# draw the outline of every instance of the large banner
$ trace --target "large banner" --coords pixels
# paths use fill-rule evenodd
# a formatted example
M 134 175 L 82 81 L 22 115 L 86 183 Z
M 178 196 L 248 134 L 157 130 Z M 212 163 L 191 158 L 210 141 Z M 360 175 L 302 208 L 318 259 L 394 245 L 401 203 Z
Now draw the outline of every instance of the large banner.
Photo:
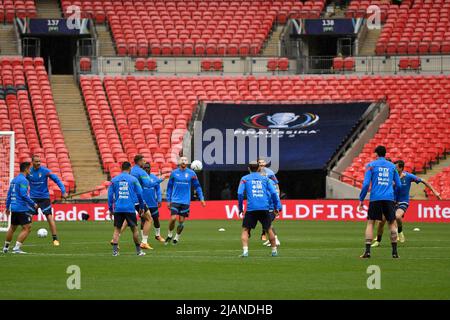
M 279 219 L 284 220 L 307 220 L 330 221 L 362 221 L 366 220 L 367 214 L 366 209 L 359 213 L 357 209 L 358 201 L 356 200 L 282 200 L 283 210 L 280 214 Z M 80 221 L 88 216 L 88 220 L 93 221 L 109 221 L 110 219 L 106 203 L 91 203 L 87 204 L 56 204 L 53 206 L 55 221 Z M 405 221 L 410 222 L 450 222 L 450 201 L 412 201 L 405 217 Z M 194 220 L 235 220 L 239 219 L 237 201 L 207 201 L 207 205 L 204 209 L 198 201 L 194 201 L 191 206 L 191 213 L 189 219 Z M 167 220 L 170 216 L 167 206 L 167 203 L 163 203 L 160 212 L 161 219 Z M 41 215 L 34 217 L 35 221 L 44 221 L 46 218 Z
M 255 160 L 259 155 L 271 160 L 270 166 L 276 165 L 277 169 L 285 171 L 315 170 L 324 169 L 340 146 L 352 132 L 370 105 L 368 102 L 357 103 L 311 104 L 235 104 L 212 103 L 207 105 L 205 115 L 202 122 L 202 149 L 201 159 L 197 152 L 196 158 L 203 161 L 205 171 L 245 171 L 249 161 Z

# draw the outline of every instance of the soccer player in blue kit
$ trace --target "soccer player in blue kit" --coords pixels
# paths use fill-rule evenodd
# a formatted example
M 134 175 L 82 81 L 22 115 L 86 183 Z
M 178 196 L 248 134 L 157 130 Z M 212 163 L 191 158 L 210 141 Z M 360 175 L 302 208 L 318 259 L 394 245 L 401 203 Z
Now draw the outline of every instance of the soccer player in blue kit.
M 136 178 L 137 178 L 143 190 L 143 197 L 146 190 L 150 190 L 157 187 L 160 188 L 160 183 L 165 180 L 160 179 L 153 175 L 154 178 L 151 177 L 149 172 L 143 169 L 145 165 L 151 166 L 145 160 L 143 156 L 138 154 L 134 158 L 135 165 L 131 169 L 130 174 Z M 153 249 L 148 242 L 148 238 L 152 220 L 151 211 L 144 197 L 145 206 L 144 204 L 144 210 L 142 214 L 139 214 L 141 221 L 141 234 L 142 240 L 140 245 L 142 249 Z M 127 223 L 125 220 L 121 230 L 121 235 L 127 227 Z M 139 204 L 135 198 L 135 204 L 136 212 L 139 212 Z M 160 237 L 155 238 L 159 241 L 165 242 L 163 241 L 165 240 Z M 111 245 L 113 242 L 111 239 Z
M 260 174 L 269 178 L 271 182 L 272 182 L 278 193 L 280 196 L 279 182 L 275 174 L 271 169 L 266 167 L 267 164 L 264 158 L 258 158 L 258 163 L 260 167 Z M 274 207 L 273 209 L 273 204 L 271 204 L 271 208 L 269 210 L 272 220 L 272 229 L 275 235 L 276 245 L 279 246 L 281 244 L 278 238 L 278 236 L 274 228 L 273 227 L 273 223 L 276 217 L 273 213 Z M 267 246 L 271 246 L 270 242 L 267 238 L 266 233 L 264 230 L 262 230 L 261 239 L 263 242 L 264 240 L 263 245 Z
M 144 157 L 139 154 L 134 157 L 134 161 L 135 165 L 131 168 L 131 175 L 137 178 L 143 190 L 151 189 L 160 184 L 164 180 L 157 178 L 151 181 L 149 174 L 143 169 L 145 162 L 146 164 Z M 148 238 L 151 227 L 151 221 L 152 223 L 151 214 L 147 202 L 145 205 L 143 214 L 140 215 L 141 223 L 142 236 L 141 249 L 153 249 L 148 242 Z M 136 211 L 138 211 L 138 203 L 136 203 Z
M 194 186 L 198 197 L 205 208 L 206 205 L 201 186 L 195 172 L 187 167 L 188 163 L 188 159 L 185 157 L 181 157 L 178 162 L 179 168 L 173 171 L 170 176 L 167 187 L 166 196 L 168 204 L 168 207 L 171 213 L 171 218 L 169 224 L 169 228 L 168 235 L 165 242 L 166 245 L 171 242 L 175 245 L 179 242 L 180 235 L 184 228 L 185 219 L 189 216 L 191 197 L 191 186 Z M 175 237 L 173 237 L 173 230 L 174 230 L 177 217 L 179 221 Z
M 260 174 L 260 167 L 257 161 L 251 161 L 249 164 L 249 174 L 241 178 L 238 190 L 238 204 L 240 215 L 244 212 L 243 204 L 245 194 L 247 197 L 247 209 L 243 219 L 241 239 L 243 248 L 243 252 L 241 257 L 248 257 L 248 242 L 250 230 L 255 228 L 258 221 L 262 224 L 263 229 L 268 234 L 272 249 L 272 256 L 278 255 L 274 232 L 271 226 L 272 221 L 269 212 L 271 201 L 274 205 L 274 213 L 276 216 L 281 208 L 280 199 L 274 185 L 267 177 Z
M 398 230 L 398 239 L 401 243 L 405 242 L 405 239 L 403 231 L 403 219 L 406 212 L 409 206 L 410 196 L 410 191 L 411 185 L 414 181 L 417 184 L 422 183 L 431 190 L 436 197 L 441 200 L 440 196 L 429 183 L 412 174 L 408 172 L 404 171 L 405 164 L 403 160 L 399 160 L 394 162 L 400 177 L 401 183 L 400 185 L 394 187 L 395 191 L 396 209 L 396 219 Z M 377 238 L 372 245 L 372 247 L 376 247 L 380 246 L 385 223 L 384 219 L 378 225 L 377 234 Z
M 371 186 L 370 200 L 368 212 L 368 220 L 365 235 L 365 251 L 361 258 L 371 258 L 370 250 L 373 237 L 373 232 L 375 221 L 382 221 L 384 216 L 389 225 L 391 233 L 392 257 L 399 258 L 397 250 L 397 228 L 395 216 L 395 204 L 394 183 L 399 186 L 401 183 L 398 173 L 394 164 L 385 159 L 386 149 L 384 146 L 377 146 L 374 151 L 377 157 L 375 161 L 370 162 L 366 167 L 366 171 L 359 199 L 360 203 L 357 210 L 361 211 L 363 207 L 363 202 L 366 196 L 370 186 Z
M 53 246 L 59 246 L 60 244 L 57 234 L 56 224 L 52 214 L 52 210 L 49 191 L 48 188 L 48 180 L 49 178 L 55 182 L 61 191 L 63 199 L 68 196 L 64 186 L 60 179 L 47 168 L 41 165 L 41 160 L 39 156 L 33 154 L 32 159 L 32 167 L 29 174 L 28 173 L 27 178 L 30 183 L 30 196 L 33 201 L 37 203 L 42 212 L 45 216 L 48 222 L 52 236 Z M 38 215 L 38 210 L 34 213 Z
M 155 239 L 160 242 L 165 242 L 165 240 L 160 234 L 159 208 L 161 207 L 162 201 L 162 197 L 161 188 L 159 182 L 155 186 L 149 187 L 143 187 L 143 198 L 147 205 L 151 215 L 154 224 L 155 234 Z M 157 176 L 151 173 L 151 167 L 150 163 L 145 163 L 143 167 L 149 177 L 150 183 L 152 184 L 158 181 L 162 181 Z
M 29 181 L 25 178 L 29 173 L 31 164 L 28 162 L 24 162 L 20 164 L 20 173 L 11 181 L 6 200 L 6 215 L 11 214 L 11 225 L 7 232 L 3 249 L 3 253 L 7 253 L 14 234 L 18 226 L 23 227 L 18 237 L 15 245 L 12 251 L 15 254 L 22 254 L 26 253 L 20 249 L 22 245 L 28 236 L 31 230 L 32 218 L 33 212 L 38 209 L 38 205 L 28 196 L 29 186 Z
M 142 189 L 138 180 L 130 174 L 131 169 L 131 165 L 129 162 L 125 162 L 121 165 L 122 173 L 112 179 L 108 191 L 108 206 L 110 214 L 114 217 L 113 250 L 113 256 L 118 256 L 119 254 L 118 242 L 121 229 L 125 220 L 133 233 L 133 239 L 135 244 L 137 255 L 142 256 L 146 254 L 141 250 L 137 225 L 137 219 L 135 209 L 135 200 L 137 199 L 139 206 L 139 213 L 142 214 L 145 204 L 142 195 Z

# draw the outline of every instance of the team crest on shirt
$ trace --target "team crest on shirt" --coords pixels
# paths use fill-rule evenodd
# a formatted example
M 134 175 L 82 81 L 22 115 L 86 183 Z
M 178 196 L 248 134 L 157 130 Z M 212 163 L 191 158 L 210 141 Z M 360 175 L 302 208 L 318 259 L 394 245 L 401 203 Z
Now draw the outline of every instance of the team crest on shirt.
M 185 178 L 188 178 L 189 174 L 187 172 L 185 175 Z
M 41 172 L 40 174 L 39 172 L 39 178 L 43 177 L 42 176 Z

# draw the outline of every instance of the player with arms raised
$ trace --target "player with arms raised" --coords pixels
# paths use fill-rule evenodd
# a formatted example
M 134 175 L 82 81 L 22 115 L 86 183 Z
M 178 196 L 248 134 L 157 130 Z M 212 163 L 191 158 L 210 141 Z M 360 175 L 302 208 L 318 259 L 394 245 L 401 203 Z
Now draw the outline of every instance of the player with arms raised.
M 59 246 L 60 244 L 57 234 L 56 224 L 52 214 L 52 210 L 49 191 L 48 188 L 48 180 L 49 178 L 56 183 L 61 191 L 63 198 L 68 197 L 64 186 L 60 179 L 47 168 L 41 165 L 41 160 L 39 156 L 33 154 L 32 159 L 32 167 L 27 177 L 30 183 L 30 196 L 34 202 L 36 202 L 41 209 L 47 220 L 52 234 L 53 246 Z M 38 214 L 37 210 L 35 214 Z
M 360 195 L 360 203 L 357 210 L 361 211 L 363 207 L 363 202 L 371 185 L 369 209 L 368 210 L 368 220 L 365 235 L 365 251 L 361 258 L 370 258 L 370 252 L 373 235 L 374 224 L 376 220 L 381 221 L 385 217 L 389 225 L 391 233 L 392 257 L 399 258 L 397 250 L 397 228 L 395 218 L 395 204 L 394 183 L 399 186 L 401 183 L 398 173 L 394 164 L 385 159 L 386 149 L 384 146 L 377 146 L 375 150 L 377 160 L 370 162 L 367 166 L 362 189 Z
M 188 163 L 188 159 L 182 156 L 179 160 L 179 168 L 172 172 L 169 179 L 166 192 L 167 196 L 168 207 L 171 213 L 171 219 L 169 223 L 169 228 L 168 235 L 165 241 L 166 245 L 173 240 L 173 244 L 176 245 L 184 228 L 185 219 L 189 216 L 191 197 L 191 185 L 195 188 L 197 195 L 203 206 L 206 206 L 201 186 L 195 172 L 187 167 Z M 173 231 L 174 229 L 177 216 L 179 221 L 175 237 L 173 238 Z
M 28 236 L 31 230 L 32 218 L 33 212 L 38 209 L 38 205 L 28 196 L 29 182 L 26 178 L 30 171 L 31 162 L 24 162 L 20 164 L 20 174 L 12 180 L 7 194 L 6 207 L 6 215 L 11 214 L 11 225 L 7 232 L 5 242 L 3 249 L 3 253 L 7 253 L 14 234 L 19 225 L 23 228 L 18 237 L 15 245 L 12 251 L 15 254 L 22 254 L 26 253 L 20 249 L 22 245 Z

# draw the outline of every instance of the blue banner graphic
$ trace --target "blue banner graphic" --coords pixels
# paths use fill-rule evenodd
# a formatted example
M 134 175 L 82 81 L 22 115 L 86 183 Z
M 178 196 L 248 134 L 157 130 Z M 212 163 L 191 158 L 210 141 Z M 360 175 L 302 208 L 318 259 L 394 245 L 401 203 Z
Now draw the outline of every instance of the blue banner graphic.
M 89 34 L 89 19 L 21 19 L 19 25 L 21 28 L 23 33 L 37 35 L 50 34 L 73 35 Z
M 340 146 L 352 132 L 370 105 L 369 101 L 364 103 L 320 104 L 247 104 L 234 105 L 230 104 L 208 104 L 205 113 L 202 123 L 202 139 L 200 144 L 197 140 L 197 146 L 201 145 L 202 158 L 205 170 L 245 170 L 248 162 L 255 159 L 259 156 L 270 158 L 278 157 L 280 171 L 324 169 Z M 199 159 L 199 153 L 197 149 L 196 154 Z
M 297 35 L 301 34 L 306 35 L 352 35 L 357 33 L 359 28 L 358 19 L 350 18 L 340 19 L 314 19 L 294 20 L 293 27 L 293 34 Z

